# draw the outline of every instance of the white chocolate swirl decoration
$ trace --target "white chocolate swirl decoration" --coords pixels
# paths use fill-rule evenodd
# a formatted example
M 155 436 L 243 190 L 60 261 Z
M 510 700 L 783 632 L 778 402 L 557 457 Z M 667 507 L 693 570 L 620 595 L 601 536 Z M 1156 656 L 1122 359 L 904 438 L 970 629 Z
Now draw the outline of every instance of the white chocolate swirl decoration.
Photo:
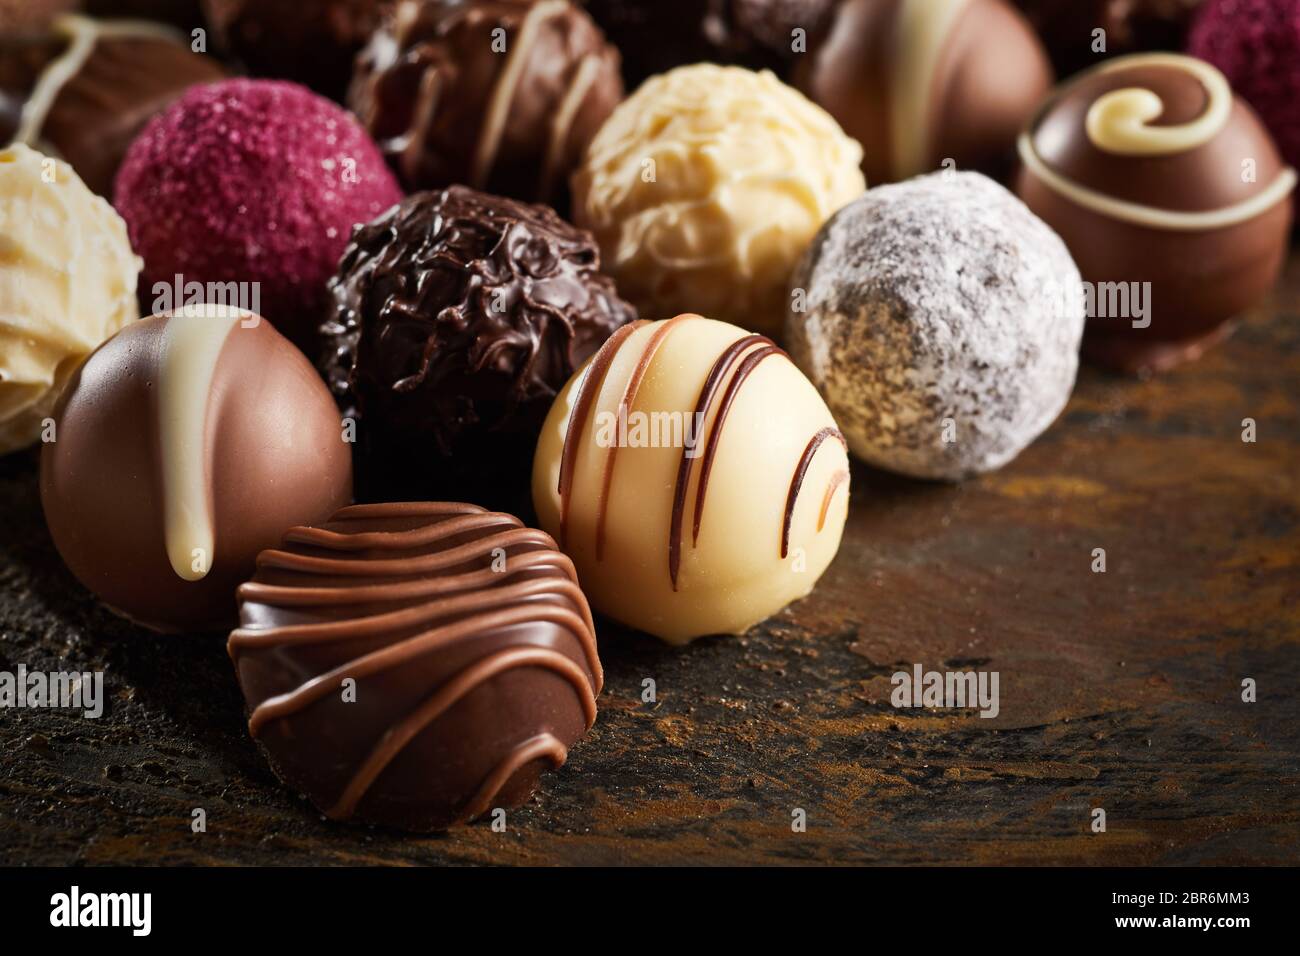
M 904 0 L 898 16 L 895 49 L 899 51 L 892 64 L 893 81 L 887 86 L 891 95 L 889 132 L 894 176 L 900 180 L 926 172 L 930 164 L 930 133 L 937 119 L 930 117 L 934 83 L 943 53 L 953 29 L 969 0 Z
M 1191 122 L 1172 126 L 1151 125 L 1164 113 L 1164 105 L 1159 96 L 1149 89 L 1131 87 L 1114 90 L 1098 98 L 1090 107 L 1086 117 L 1086 132 L 1092 144 L 1103 151 L 1126 156 L 1154 156 L 1178 154 L 1203 146 L 1222 133 L 1229 121 L 1233 106 L 1233 93 L 1225 76 L 1211 64 L 1193 58 L 1174 55 L 1145 57 L 1145 65 L 1174 67 L 1190 74 L 1204 87 L 1207 98 L 1206 109 Z M 1115 72 L 1116 64 L 1103 64 L 1100 73 Z M 1135 64 L 1120 61 L 1117 68 L 1128 69 Z

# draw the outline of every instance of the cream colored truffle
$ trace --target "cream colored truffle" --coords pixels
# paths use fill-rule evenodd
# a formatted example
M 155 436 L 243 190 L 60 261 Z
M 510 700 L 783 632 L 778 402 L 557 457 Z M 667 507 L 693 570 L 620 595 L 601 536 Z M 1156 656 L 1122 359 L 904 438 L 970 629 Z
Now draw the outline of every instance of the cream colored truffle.
M 573 181 L 575 221 L 596 234 L 605 268 L 618 281 L 620 293 L 635 304 L 644 318 L 661 319 L 692 309 L 768 334 L 779 329 L 787 308 L 787 279 L 809 241 L 830 215 L 863 192 L 862 150 L 826 112 L 768 72 L 703 64 L 679 68 L 648 80 L 612 114 L 595 137 Z
M 534 463 L 533 496 L 541 524 L 575 562 L 583 589 L 593 605 L 608 616 L 677 645 L 707 634 L 740 633 L 809 593 L 837 551 L 848 510 L 849 466 L 844 439 L 816 389 L 770 339 L 696 314 L 663 321 L 623 326 L 568 382 L 555 401 L 543 428 Z
M 132 252 L 123 220 L 104 199 L 91 193 L 68 164 L 48 158 L 21 144 L 0 150 L 0 455 L 33 444 L 68 379 L 89 353 L 138 314 L 134 289 L 142 263 Z

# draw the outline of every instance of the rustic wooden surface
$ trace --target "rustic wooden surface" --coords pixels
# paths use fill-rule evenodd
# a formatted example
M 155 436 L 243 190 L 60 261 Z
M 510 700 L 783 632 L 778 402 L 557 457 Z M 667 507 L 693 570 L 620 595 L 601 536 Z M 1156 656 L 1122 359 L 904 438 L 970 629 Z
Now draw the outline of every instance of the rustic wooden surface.
M 601 641 L 608 679 L 597 726 L 528 806 L 509 815 L 504 834 L 482 824 L 427 838 L 330 824 L 278 784 L 244 731 L 241 702 L 220 638 L 164 638 L 141 632 L 101 609 L 63 569 L 43 527 L 31 455 L 0 460 L 0 669 L 107 669 L 108 709 L 99 721 L 54 711 L 0 711 L 0 864 L 859 863 L 1295 864 L 1300 860 L 1300 267 L 1297 258 L 1274 302 L 1200 363 L 1149 382 L 1123 380 L 1086 370 L 1067 412 L 1039 442 L 1003 471 L 956 487 L 910 482 L 860 468 L 853 475 L 853 508 L 842 552 L 812 597 L 742 638 L 711 639 L 681 651 L 604 626 Z M 1001 715 L 989 721 L 970 712 L 894 710 L 888 675 L 915 662 L 934 668 L 979 667 L 1001 674 Z M 1258 703 L 1240 701 L 1244 677 L 1258 681 Z M 1106 548 L 1108 573 L 1091 573 L 1091 552 Z M 1088 828 L 1094 806 L 1108 812 L 1104 835 Z M 658 703 L 640 702 L 644 677 L 657 681 Z M 194 807 L 207 810 L 207 833 L 190 832 Z M 1241 421 L 1258 422 L 1258 442 L 1241 442 Z M 792 809 L 806 809 L 807 832 L 791 832 Z

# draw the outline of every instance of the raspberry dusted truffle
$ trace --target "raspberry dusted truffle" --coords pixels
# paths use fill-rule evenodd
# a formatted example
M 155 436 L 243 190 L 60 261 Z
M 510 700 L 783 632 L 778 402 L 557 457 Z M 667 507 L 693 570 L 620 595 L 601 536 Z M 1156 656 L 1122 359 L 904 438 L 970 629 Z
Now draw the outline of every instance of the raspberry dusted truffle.
M 101 22 L 70 14 L 55 21 L 53 33 L 39 41 L 0 41 L 0 56 L 10 56 L 17 64 L 26 60 L 26 68 L 7 72 L 21 73 L 21 89 L 0 91 L 0 100 L 14 106 L 13 138 L 67 160 L 92 191 L 109 197 L 118 168 L 128 148 L 145 124 L 193 85 L 217 81 L 226 75 L 216 60 L 193 52 L 176 32 L 157 24 L 139 21 Z
M 397 6 L 357 60 L 349 101 L 409 189 L 430 189 L 457 183 L 526 200 L 552 201 L 567 190 L 567 179 L 593 136 L 623 96 L 618 54 L 584 12 L 565 0 L 405 0 Z
M 1300 0 L 1209 0 L 1194 22 L 1187 51 L 1213 64 L 1225 74 L 1235 92 L 1256 111 L 1275 139 L 1286 162 L 1300 168 L 1300 41 Z
M 1059 74 L 1066 76 L 1095 65 L 1104 58 L 1143 51 L 1180 48 L 1193 14 L 1204 0 L 1030 0 L 1015 1 L 1042 37 Z M 1262 5 L 1271 6 L 1275 0 L 1264 0 Z
M 70 167 L 19 144 L 0 151 L 0 243 L 3 247 L 3 265 L 0 269 L 0 456 L 35 443 L 65 384 L 83 358 L 124 325 L 137 318 L 136 281 L 142 264 L 129 245 L 125 224 L 106 201 L 90 192 Z
M 540 522 L 577 565 L 585 593 L 600 612 L 677 645 L 705 635 L 742 632 L 810 592 L 837 552 L 848 509 L 849 475 L 844 439 L 817 391 L 768 338 L 696 314 L 655 323 L 641 322 L 621 328 L 558 396 L 541 434 L 533 470 L 533 498 Z
M 537 786 L 541 769 L 563 765 L 569 749 L 593 724 L 603 679 L 590 611 L 576 583 L 573 565 L 544 533 L 523 526 L 515 517 L 464 504 L 411 503 L 349 506 L 318 526 L 292 528 L 280 548 L 260 554 L 254 579 L 238 589 L 242 626 L 231 634 L 228 647 L 251 712 L 249 727 L 281 778 L 331 817 L 422 831 L 441 828 L 524 802 Z
M 859 167 L 861 150 L 824 111 L 770 74 L 699 63 L 649 80 L 617 109 L 593 141 L 574 181 L 574 221 L 595 233 L 608 271 L 618 280 L 620 290 L 646 318 L 666 318 L 692 309 L 762 332 L 778 328 L 787 308 L 786 293 L 790 271 L 819 226 L 835 211 L 866 188 Z
M 842 426 L 853 454 L 870 464 L 920 478 L 957 479 L 995 469 L 1010 461 L 1052 423 L 1065 405 L 1074 384 L 1084 317 L 1079 274 L 1061 240 L 1001 186 L 976 173 L 940 173 L 872 190 L 836 215 L 816 237 L 794 279 L 796 304 L 786 328 L 791 356 L 815 383 Z
M 1284 260 L 1291 221 L 1295 171 L 1287 166 L 1253 111 L 1234 94 L 1220 71 L 1202 61 L 1173 54 L 1142 54 L 1111 60 L 1068 83 L 1055 93 L 1019 141 L 1023 165 L 1015 187 L 1023 200 L 1065 240 L 1096 298 L 1084 352 L 1099 362 L 1124 371 L 1161 370 L 1193 357 L 1226 331 L 1225 321 L 1262 300 L 1274 283 Z
M 202 6 L 219 44 L 256 75 L 297 81 L 334 100 L 342 100 L 355 56 L 378 26 L 388 0 L 203 0 Z
M 526 499 L 526 476 L 536 437 L 553 397 L 576 368 L 636 312 L 617 295 L 612 281 L 598 272 L 599 256 L 590 236 L 562 221 L 552 210 L 454 186 L 442 192 L 417 193 L 355 233 L 330 284 L 335 314 L 322 330 L 329 344 L 322 370 L 346 410 L 359 414 L 360 489 L 364 497 L 470 497 L 490 503 Z
M 257 553 L 278 543 L 286 527 L 322 520 L 350 500 L 351 460 L 335 406 L 309 361 L 266 322 L 251 313 L 204 306 L 133 322 L 93 353 L 74 375 L 55 413 L 56 432 L 41 450 L 41 499 L 54 544 L 74 574 L 111 609 L 145 626 L 166 632 L 228 627 L 235 616 L 235 588 L 252 573 Z
M 401 198 L 400 190 L 375 146 L 351 114 L 300 86 L 282 82 L 235 79 L 193 88 L 152 122 L 131 146 L 116 182 L 115 204 L 128 225 L 133 246 L 143 256 L 145 292 L 158 283 L 171 286 L 179 274 L 184 282 L 254 284 L 261 312 L 299 347 L 308 347 L 326 299 L 326 285 L 355 225 L 374 218 Z
M 844 0 L 821 39 L 796 63 L 795 84 L 823 107 L 864 147 L 863 169 L 869 184 L 894 182 L 939 169 L 945 162 L 995 175 L 1011 169 L 1017 134 L 1052 85 L 1052 72 L 1042 45 L 1022 16 L 1003 0 Z

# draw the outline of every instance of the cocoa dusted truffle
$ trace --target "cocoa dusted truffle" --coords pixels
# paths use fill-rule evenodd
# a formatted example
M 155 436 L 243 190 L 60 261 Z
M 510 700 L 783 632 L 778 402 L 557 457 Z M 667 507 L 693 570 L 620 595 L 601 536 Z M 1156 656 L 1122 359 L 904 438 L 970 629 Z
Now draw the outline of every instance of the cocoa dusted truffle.
M 50 34 L 38 38 L 0 40 L 0 55 L 9 65 L 0 71 L 0 113 L 12 118 L 0 123 L 16 142 L 23 142 L 66 160 L 95 193 L 110 197 L 115 176 L 127 150 L 142 128 L 191 86 L 221 80 L 226 73 L 215 59 L 193 52 L 181 34 L 159 24 L 132 21 L 104 22 L 70 14 L 57 19 Z
M 565 0 L 406 0 L 398 4 L 357 60 L 348 100 L 409 190 L 439 188 L 456 183 L 524 200 L 554 202 L 565 195 L 567 179 L 592 137 L 623 96 L 618 54 L 584 12 Z
M 590 612 L 571 563 L 543 532 L 522 526 L 517 518 L 466 504 L 409 503 L 352 506 L 313 526 L 292 528 L 279 548 L 261 553 L 254 578 L 238 589 L 241 626 L 230 635 L 228 648 L 251 713 L 249 727 L 280 777 L 331 817 L 426 832 L 523 803 L 537 786 L 542 769 L 564 764 L 569 748 L 592 725 L 603 680 Z
M 590 235 L 567 224 L 546 206 L 530 205 L 456 186 L 443 191 L 415 194 L 354 233 L 330 287 L 335 313 L 321 330 L 330 344 L 322 370 L 345 408 L 359 415 L 360 483 L 363 497 L 470 497 L 487 502 L 513 502 L 526 486 L 528 464 L 539 428 L 554 395 L 573 372 L 616 329 L 635 317 L 635 311 L 619 297 L 611 280 L 599 273 L 599 254 Z
M 322 520 L 351 500 L 351 457 L 335 406 L 311 364 L 267 322 L 254 314 L 226 308 L 200 306 L 131 323 L 95 351 L 73 376 L 54 412 L 54 430 L 41 451 L 41 499 L 54 544 L 73 573 L 111 609 L 145 626 L 164 631 L 228 628 L 235 617 L 235 588 L 252 574 L 257 553 L 276 544 L 287 527 Z
M 827 110 L 864 149 L 863 170 L 870 185 L 897 181 L 937 170 L 947 161 L 959 168 L 1000 175 L 1011 169 L 1016 136 L 1052 84 L 1052 72 L 1042 45 L 1024 18 L 1004 0 L 844 0 L 823 35 L 795 65 L 795 85 Z
M 1203 61 L 1175 54 L 1141 54 L 1110 60 L 1060 87 L 1020 139 L 1021 169 L 1016 182 L 1019 196 L 1065 240 L 1094 296 L 1085 353 L 1098 362 L 1125 372 L 1158 371 L 1195 357 L 1227 330 L 1226 321 L 1260 301 L 1273 285 L 1285 259 L 1296 176 L 1251 108 L 1235 95 L 1221 72 Z

